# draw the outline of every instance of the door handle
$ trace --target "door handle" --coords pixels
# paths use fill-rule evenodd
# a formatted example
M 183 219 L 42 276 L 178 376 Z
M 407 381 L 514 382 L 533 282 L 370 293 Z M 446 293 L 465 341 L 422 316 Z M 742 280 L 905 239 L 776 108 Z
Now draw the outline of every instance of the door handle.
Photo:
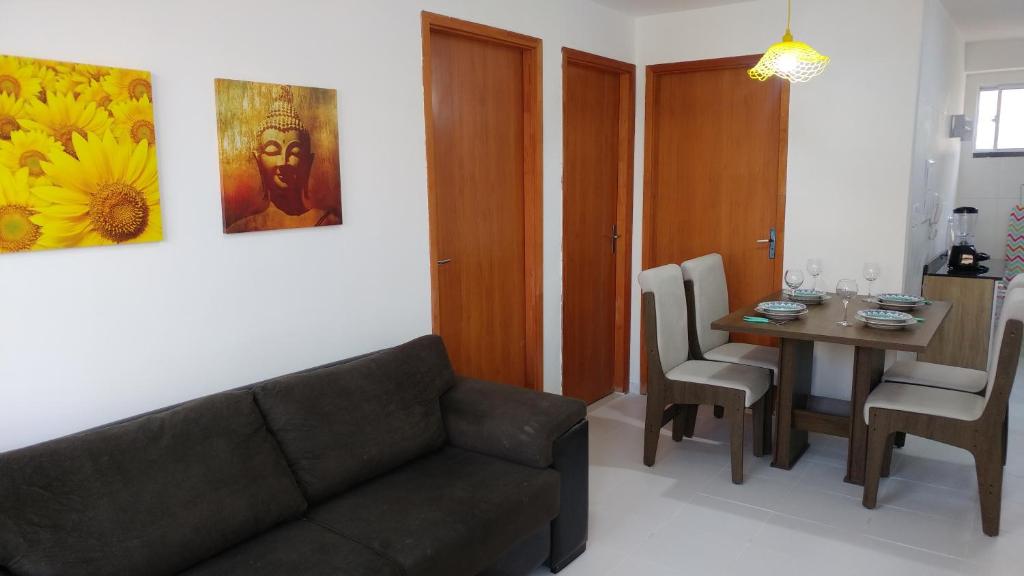
M 769 238 L 767 239 L 761 239 L 754 241 L 758 244 L 768 244 L 769 248 L 769 259 L 773 261 L 776 257 L 776 253 L 777 235 L 776 230 L 774 227 L 770 229 Z
M 612 252 L 614 255 L 617 251 L 617 240 L 621 237 L 617 231 L 617 224 L 613 224 L 612 227 L 611 239 L 612 247 Z
M 449 263 L 453 260 L 449 258 L 445 258 L 447 259 L 442 259 L 437 261 L 437 265 L 444 265 Z

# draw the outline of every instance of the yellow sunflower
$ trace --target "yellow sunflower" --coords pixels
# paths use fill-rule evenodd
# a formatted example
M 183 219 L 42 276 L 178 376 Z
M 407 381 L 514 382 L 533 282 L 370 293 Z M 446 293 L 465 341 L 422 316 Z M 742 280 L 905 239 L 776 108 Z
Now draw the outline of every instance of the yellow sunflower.
M 34 98 L 40 93 L 41 83 L 33 66 L 22 62 L 19 58 L 11 56 L 0 56 L 0 92 L 8 94 L 18 98 Z
M 105 91 L 100 81 L 92 80 L 86 85 L 81 85 L 77 87 L 78 99 L 86 103 L 93 102 L 102 107 L 106 108 L 111 104 L 112 100 L 111 96 Z
M 111 104 L 110 109 L 114 119 L 114 133 L 120 139 L 137 143 L 148 141 L 151 145 L 155 145 L 155 131 L 153 123 L 153 112 L 152 105 L 148 97 L 144 95 L 140 100 L 118 101 Z
M 39 99 L 45 101 L 49 92 L 58 92 L 58 83 L 63 74 L 58 72 L 56 68 L 44 65 L 39 65 L 35 67 L 36 72 L 36 76 L 39 80 L 41 86 L 40 90 L 36 94 Z
M 0 164 L 12 171 L 16 171 L 27 167 L 29 175 L 29 183 L 35 185 L 49 183 L 45 176 L 40 163 L 44 161 L 49 161 L 53 154 L 63 149 L 61 144 L 45 133 L 33 130 L 29 131 L 17 130 L 12 133 L 9 141 L 0 141 Z
M 98 93 L 106 94 L 98 84 L 110 71 L 106 67 L 82 64 L 69 64 L 59 77 L 56 92 L 81 94 L 90 88 L 91 85 L 95 83 L 98 87 Z M 91 101 L 96 101 L 102 105 L 107 105 L 95 99 L 91 99 Z M 109 95 L 106 95 L 107 103 L 109 103 Z
M 107 111 L 93 102 L 87 103 L 76 99 L 73 94 L 60 94 L 49 93 L 46 102 L 36 100 L 30 101 L 26 108 L 27 118 L 20 122 L 23 128 L 42 131 L 50 135 L 63 145 L 65 152 L 75 155 L 72 135 L 102 134 L 110 127 L 111 120 Z
M 103 89 L 115 100 L 123 100 L 138 99 L 145 95 L 152 101 L 152 92 L 151 77 L 150 72 L 115 68 L 110 70 L 110 74 L 102 80 Z
M 9 140 L 12 133 L 20 128 L 19 117 L 22 115 L 24 107 L 24 101 L 6 93 L 0 92 L 0 140 Z
M 48 230 L 47 247 L 89 246 L 122 243 L 158 241 L 163 237 L 155 150 L 146 141 L 136 144 L 129 141 L 119 141 L 108 131 L 102 138 L 90 133 L 86 139 L 76 133 L 72 137 L 77 158 L 63 152 L 55 152 L 51 161 L 42 163 L 43 170 L 55 185 L 35 187 L 32 192 L 52 203 L 33 216 L 32 221 Z
M 29 185 L 29 170 L 24 168 L 13 173 L 0 165 L 0 253 L 15 252 L 44 248 L 43 241 L 49 239 L 45 228 L 31 219 L 38 214 L 38 199 L 31 193 Z

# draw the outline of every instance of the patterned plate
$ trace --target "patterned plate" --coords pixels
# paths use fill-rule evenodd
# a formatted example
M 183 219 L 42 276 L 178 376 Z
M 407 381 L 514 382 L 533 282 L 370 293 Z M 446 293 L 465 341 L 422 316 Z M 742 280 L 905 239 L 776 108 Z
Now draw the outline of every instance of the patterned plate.
M 826 294 L 822 291 L 809 289 L 798 289 L 794 290 L 786 291 L 786 295 L 793 300 L 805 302 L 818 303 L 825 299 Z
M 901 330 L 905 328 L 916 324 L 916 320 L 911 320 L 906 322 L 892 323 L 867 320 L 859 316 L 858 315 L 857 320 L 862 322 L 867 326 L 873 328 L 885 330 Z
M 902 294 L 890 293 L 879 294 L 878 298 L 879 302 L 883 303 L 906 304 L 919 304 L 925 301 L 924 297 Z
M 915 303 L 899 303 L 883 301 L 873 299 L 869 301 L 877 303 L 879 307 L 887 310 L 904 311 L 912 311 L 925 306 L 925 302 Z
M 870 309 L 860 310 L 856 313 L 857 317 L 869 323 L 890 324 L 910 324 L 916 322 L 913 316 L 904 312 L 891 310 Z
M 801 303 L 788 301 L 769 301 L 760 303 L 756 309 L 760 312 L 766 312 L 774 314 L 781 314 L 796 315 L 807 311 L 807 306 Z

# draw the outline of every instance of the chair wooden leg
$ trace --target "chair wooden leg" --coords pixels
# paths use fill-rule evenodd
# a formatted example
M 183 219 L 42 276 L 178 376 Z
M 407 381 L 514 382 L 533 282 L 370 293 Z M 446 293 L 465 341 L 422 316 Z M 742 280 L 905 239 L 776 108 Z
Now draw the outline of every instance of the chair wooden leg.
M 868 446 L 863 497 L 862 503 L 865 508 L 874 509 L 877 504 L 877 494 L 886 451 L 890 445 L 891 439 L 887 427 L 878 421 L 883 418 L 876 413 L 872 418 L 868 431 Z
M 998 536 L 1000 527 L 1003 468 L 1001 461 L 1001 446 L 989 446 L 977 449 L 975 457 L 983 531 L 987 536 Z
M 665 407 L 664 396 L 665 392 L 660 384 L 651 379 L 648 389 L 645 425 L 643 462 L 647 467 L 654 466 Z
M 731 463 L 732 482 L 735 484 L 743 484 L 743 460 L 744 426 L 745 408 L 741 401 L 736 404 L 728 407 L 726 415 L 729 421 L 730 429 Z
M 761 457 L 771 453 L 771 417 L 770 413 L 771 399 L 771 389 L 752 407 L 753 445 L 753 453 L 755 457 Z
M 688 413 L 689 412 L 686 406 L 679 406 L 679 409 L 673 418 L 672 429 L 672 437 L 674 441 L 679 442 L 683 439 L 685 431 L 687 425 Z
M 722 406 L 715 406 L 714 409 L 714 417 L 717 419 L 721 419 L 724 417 L 725 413 L 725 408 Z
M 685 424 L 683 432 L 686 438 L 691 438 L 694 436 L 696 423 L 699 410 L 699 405 L 696 404 L 692 405 L 688 405 L 685 410 L 686 414 Z
M 890 476 L 894 452 L 899 438 L 902 433 L 898 432 L 890 435 L 886 443 L 882 468 L 881 473 L 881 477 L 887 478 Z
M 1003 421 L 1002 434 L 1002 465 L 1005 466 L 1007 462 L 1007 457 L 1008 443 L 1009 439 L 1008 434 L 1009 409 L 1007 407 L 1007 412 L 1005 416 Z
M 902 432 L 897 432 L 895 435 L 894 446 L 897 448 L 904 448 L 906 441 L 906 433 Z

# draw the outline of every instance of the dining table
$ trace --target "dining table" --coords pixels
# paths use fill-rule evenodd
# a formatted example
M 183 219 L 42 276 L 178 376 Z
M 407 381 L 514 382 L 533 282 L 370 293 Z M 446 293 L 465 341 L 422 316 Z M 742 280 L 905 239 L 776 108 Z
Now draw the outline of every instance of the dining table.
M 776 292 L 713 322 L 711 329 L 778 338 L 780 350 L 779 371 L 777 376 L 776 417 L 772 466 L 787 470 L 792 468 L 809 446 L 808 433 L 813 432 L 848 438 L 846 482 L 863 486 L 865 476 L 868 428 L 863 415 L 864 405 L 869 394 L 881 381 L 885 366 L 886 351 L 925 352 L 951 308 L 950 302 L 933 301 L 913 311 L 918 323 L 899 330 L 886 330 L 870 327 L 855 319 L 857 310 L 879 307 L 877 303 L 858 295 L 849 302 L 849 327 L 836 324 L 843 318 L 843 300 L 834 294 L 828 294 L 820 304 L 809 304 L 807 314 L 800 318 L 782 323 L 762 323 L 745 321 L 743 317 L 760 316 L 755 310 L 759 302 L 785 300 L 783 292 Z M 814 345 L 819 342 L 851 346 L 854 350 L 853 376 L 850 385 L 850 400 L 846 400 L 812 395 Z

